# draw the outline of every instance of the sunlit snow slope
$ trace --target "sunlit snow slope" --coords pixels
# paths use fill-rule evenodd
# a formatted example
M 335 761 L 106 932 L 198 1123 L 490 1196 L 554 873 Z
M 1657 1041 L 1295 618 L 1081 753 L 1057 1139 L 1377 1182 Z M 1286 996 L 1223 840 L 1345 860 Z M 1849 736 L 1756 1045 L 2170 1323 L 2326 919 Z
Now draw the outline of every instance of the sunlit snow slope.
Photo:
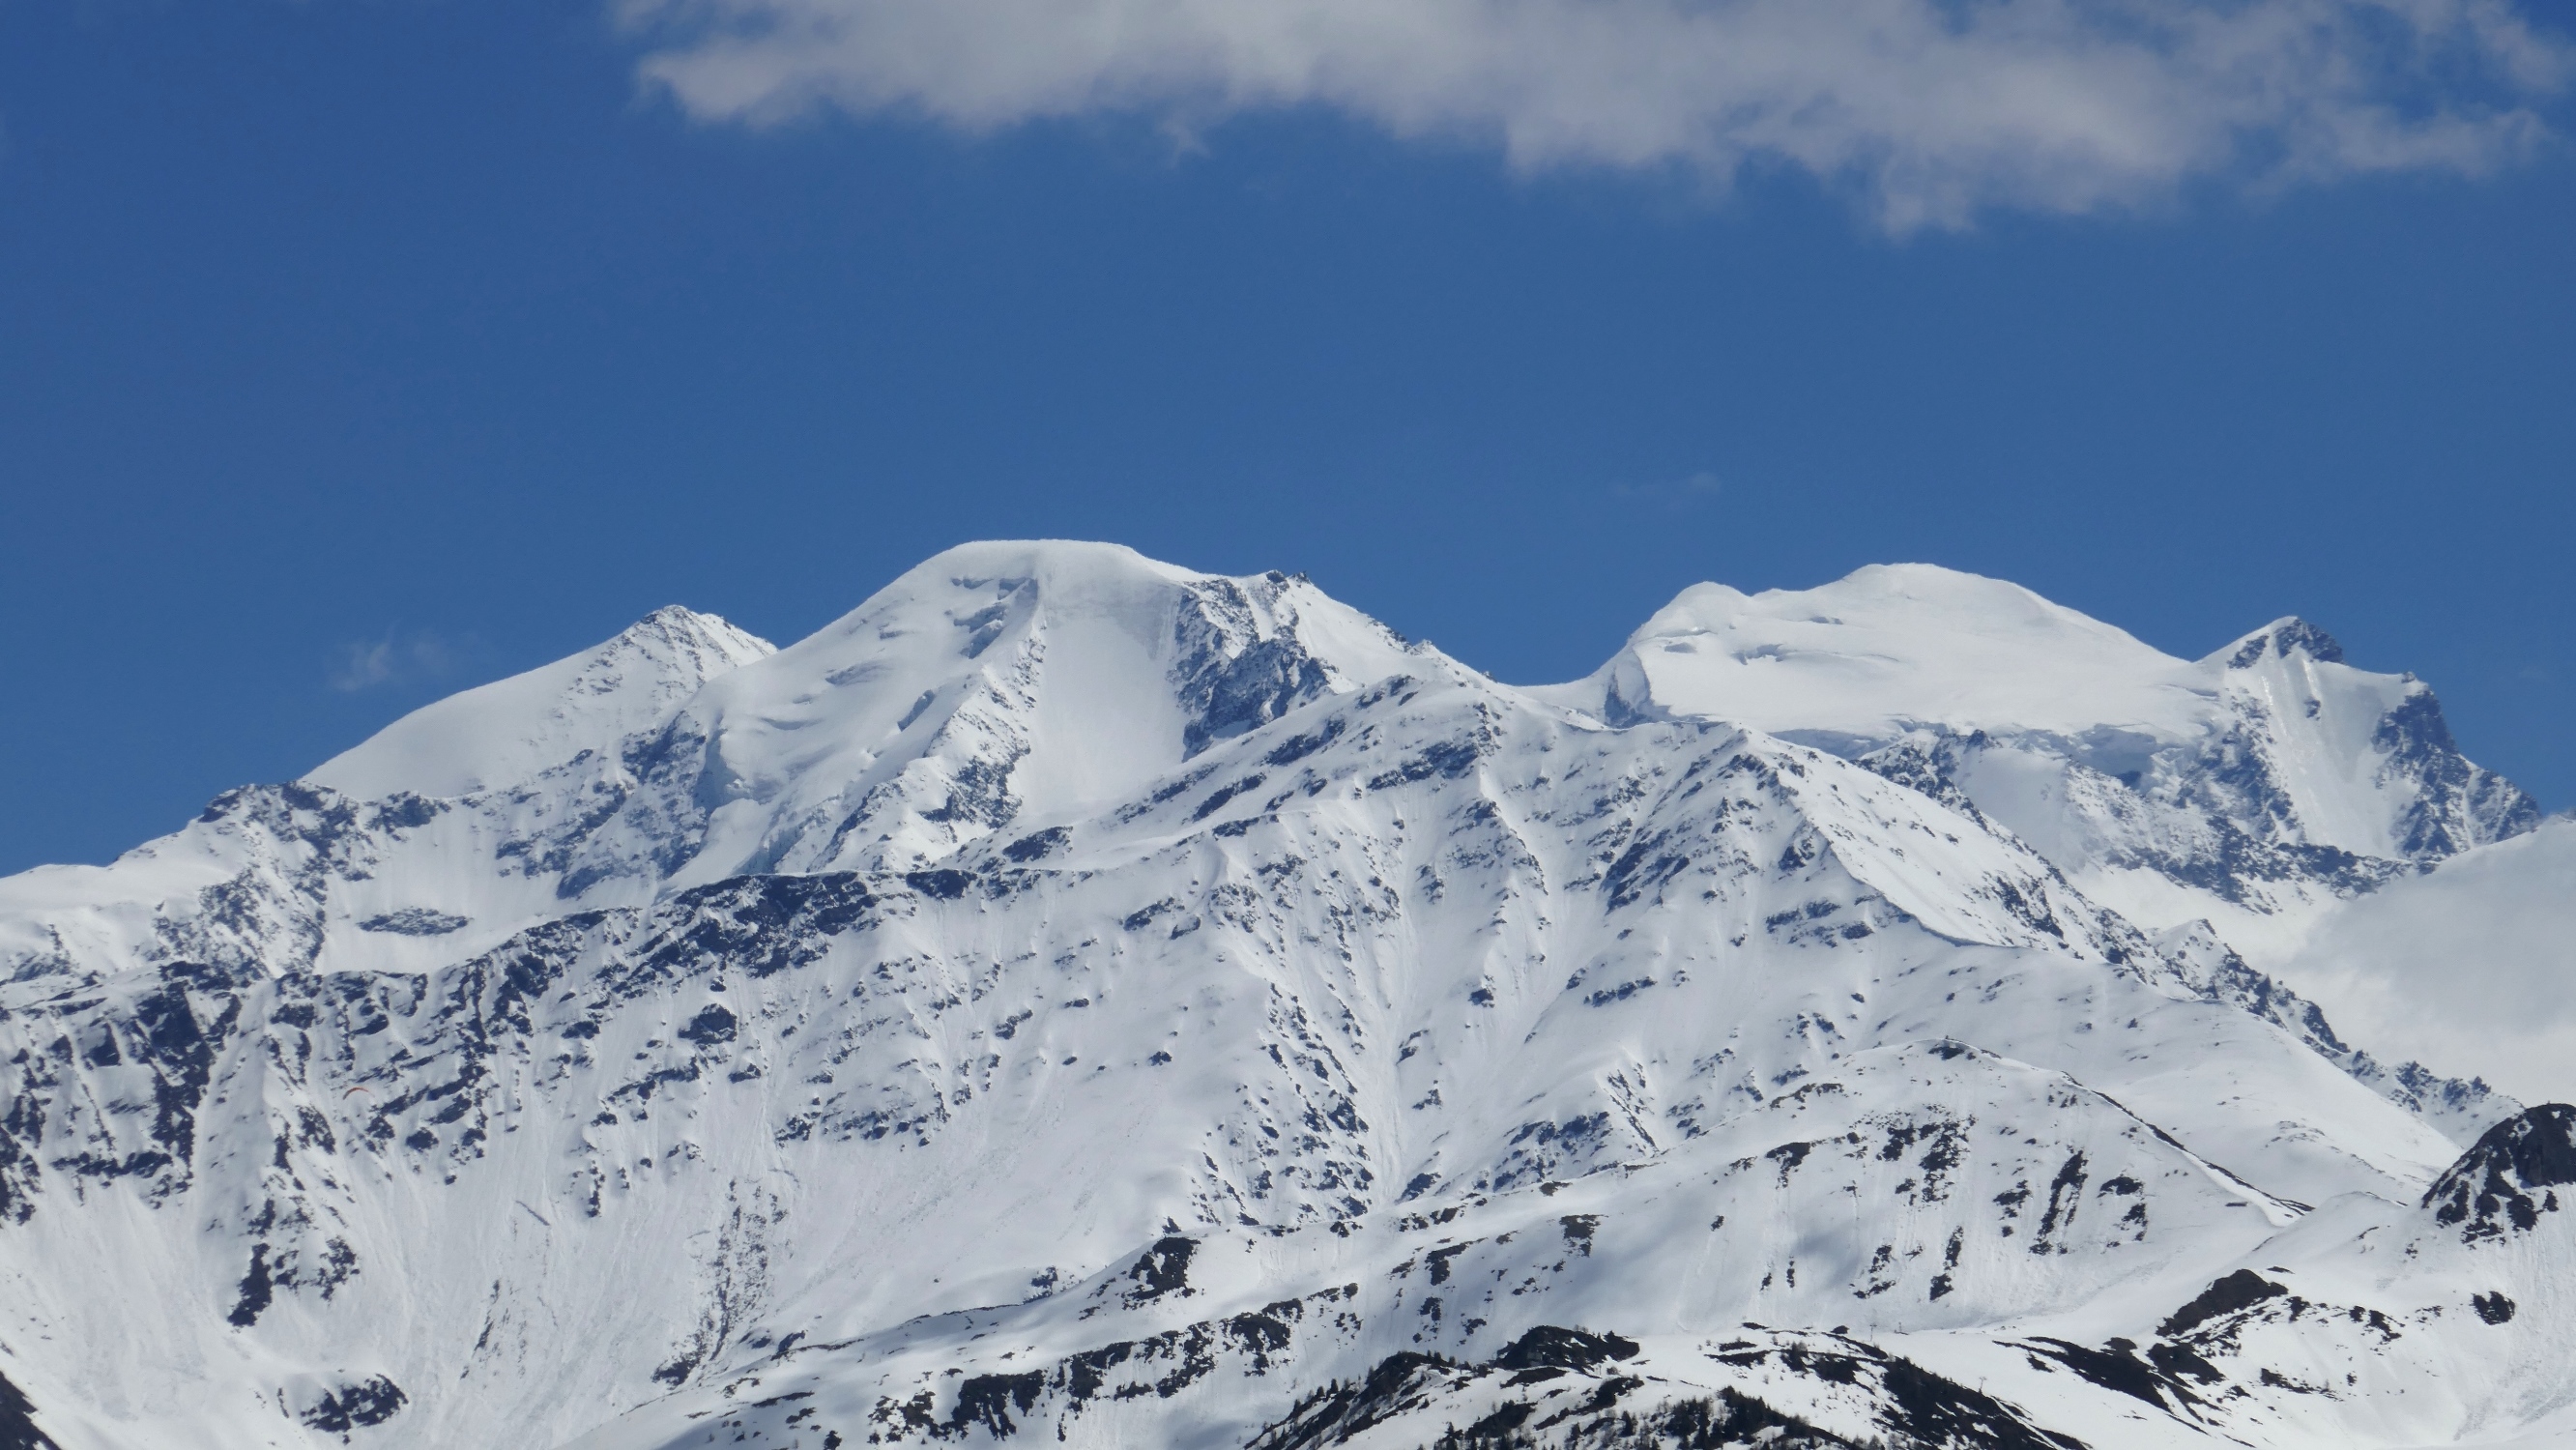
M 2248 960 L 2247 925 L 2314 925 L 2395 879 L 2529 830 L 2528 798 L 2459 758 L 2420 684 L 2348 669 L 2316 630 L 2285 622 L 2191 666 L 2009 586 L 1918 567 L 1872 570 L 1803 596 L 1691 590 L 1587 683 L 1504 687 L 1282 575 L 1211 578 L 1096 544 L 974 544 L 931 559 L 819 634 L 777 652 L 713 618 L 666 609 L 593 653 L 429 707 L 296 783 L 231 792 L 186 829 L 101 869 L 48 868 L 0 884 L 0 1446 L 848 1446 L 936 1441 L 1191 1446 L 2448 1444 L 2547 1431 L 2576 1413 L 2568 1192 L 2576 1193 L 2576 1111 L 2521 1106 L 2462 1079 L 2477 1062 L 2384 1067 Z

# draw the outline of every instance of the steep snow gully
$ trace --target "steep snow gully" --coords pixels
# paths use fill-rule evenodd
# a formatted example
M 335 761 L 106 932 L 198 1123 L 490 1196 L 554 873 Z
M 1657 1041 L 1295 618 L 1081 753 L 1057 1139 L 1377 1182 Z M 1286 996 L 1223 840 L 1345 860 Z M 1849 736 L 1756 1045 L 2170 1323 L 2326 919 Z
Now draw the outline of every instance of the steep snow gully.
M 1805 593 L 1690 589 L 1582 682 L 1506 687 L 1284 575 L 1206 577 L 1105 545 L 995 542 L 938 555 L 811 638 L 778 650 L 713 617 L 667 608 L 582 656 L 434 704 L 293 783 L 243 788 L 105 868 L 43 868 L 0 883 L 0 1447 L 846 1447 L 944 1442 L 1187 1447 L 2541 1445 L 2576 1426 L 2576 1110 L 2512 1102 L 2458 1062 L 2382 1061 L 2270 972 L 2358 901 L 2547 826 L 2529 796 L 2462 757 L 2421 682 L 2354 669 L 2314 625 L 2283 619 L 2190 663 L 2009 585 L 1923 566 L 1876 567 Z

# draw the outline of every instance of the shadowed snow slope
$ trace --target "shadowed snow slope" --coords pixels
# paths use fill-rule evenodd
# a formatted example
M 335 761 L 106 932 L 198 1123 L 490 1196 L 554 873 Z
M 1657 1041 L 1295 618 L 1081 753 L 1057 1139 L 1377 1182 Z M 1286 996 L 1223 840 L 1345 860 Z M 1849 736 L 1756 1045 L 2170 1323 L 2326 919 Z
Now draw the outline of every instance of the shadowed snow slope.
M 598 651 L 420 712 L 300 783 L 231 792 L 183 831 L 100 869 L 31 872 L 0 887 L 0 1407 L 62 1447 L 842 1446 L 940 1441 L 1255 1447 L 1529 1445 L 2413 1445 L 2550 1429 L 2570 1405 L 2571 1221 L 2557 1197 L 2575 1115 L 2371 1060 L 2206 923 L 2130 918 L 2000 805 L 1983 767 L 2101 771 L 2097 725 L 2147 742 L 2130 792 L 2158 830 L 2233 828 L 2279 851 L 2358 831 L 2394 872 L 2457 851 L 2389 835 L 2446 780 L 2493 803 L 2511 788 L 2350 723 L 2406 715 L 2421 686 L 2344 669 L 2313 631 L 2281 625 L 2194 667 L 2004 585 L 1919 569 L 1877 570 L 1798 599 L 1693 590 L 1589 685 L 1514 690 L 1396 636 L 1289 575 L 1201 576 L 1103 545 L 975 544 L 932 558 L 817 635 L 775 653 L 707 618 L 666 610 Z M 1798 631 L 1798 648 L 1861 659 L 1734 710 L 1727 676 L 1656 676 L 1662 643 Z M 2239 728 L 2289 809 L 2179 778 Z M 2083 709 L 2033 686 L 2029 649 L 2065 651 Z M 2380 877 L 2315 887 L 2325 912 Z M 2285 688 L 2335 702 L 2278 719 Z

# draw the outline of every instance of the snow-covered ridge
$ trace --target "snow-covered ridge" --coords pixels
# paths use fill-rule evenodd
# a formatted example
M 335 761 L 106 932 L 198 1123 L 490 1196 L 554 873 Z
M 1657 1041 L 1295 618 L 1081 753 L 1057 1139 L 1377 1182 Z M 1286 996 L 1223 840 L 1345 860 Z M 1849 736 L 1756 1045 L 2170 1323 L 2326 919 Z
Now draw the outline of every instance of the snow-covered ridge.
M 1542 693 L 1612 721 L 1691 716 L 1729 719 L 1822 747 L 1934 790 L 1953 792 L 2045 854 L 2085 890 L 2153 929 L 2210 916 L 2235 945 L 2267 962 L 2292 954 L 2324 909 L 2436 861 L 2532 830 L 2541 814 L 2529 795 L 2460 755 L 2430 689 L 2413 677 L 2356 670 L 2326 632 L 2298 618 L 2279 619 L 2196 661 L 2183 661 L 2013 585 L 1924 565 L 1874 566 L 1818 589 L 1745 595 L 1715 584 L 1687 589 L 1589 680 Z
M 1416 658 L 1384 628 L 1285 574 L 1233 579 L 1193 574 L 1106 544 L 970 544 L 935 557 L 785 652 L 711 617 L 665 608 L 596 649 L 420 709 L 296 783 L 230 792 L 187 828 L 103 868 L 49 868 L 0 882 L 0 981 L 99 976 L 159 961 L 423 968 L 465 957 L 571 906 L 638 902 L 744 872 L 920 868 L 1005 824 L 1115 800 L 1209 746 L 1318 695 L 1353 689 Z M 1457 668 L 1426 654 L 1420 668 Z
M 1728 718 L 1771 733 L 1883 743 L 1926 725 L 2080 737 L 2104 729 L 2179 740 L 2198 733 L 2209 687 L 2186 666 L 2122 632 L 2007 583 L 1927 565 L 1871 566 L 1817 589 L 1747 595 L 1721 584 L 1692 585 L 1646 622 L 1591 681 L 1606 715 L 1667 713 Z
M 307 781 L 363 800 L 402 794 L 450 797 L 520 785 L 584 752 L 608 749 L 661 719 L 711 679 L 776 652 L 774 646 L 715 617 L 673 605 L 656 611 L 593 650 L 441 700 L 406 716 L 360 745 L 308 772 Z
M 2518 793 L 2459 758 L 2420 684 L 2351 670 L 2320 631 L 2286 620 L 2189 664 L 2007 585 L 1906 565 L 1793 596 L 1691 590 L 1588 683 L 1517 690 L 1399 638 L 1293 575 L 1203 576 L 1105 545 L 998 542 L 940 554 L 811 637 L 776 652 L 706 617 L 666 610 L 598 650 L 420 712 L 300 782 L 231 792 L 184 830 L 102 869 L 29 872 L 0 892 L 0 1429 L 72 1449 L 577 1443 L 595 1450 L 971 1443 L 1456 1446 L 1656 1443 L 1621 1423 L 1794 1444 L 2417 1446 L 2549 1427 L 2576 1405 L 2576 1240 L 2557 1204 L 2570 1118 L 2362 1051 L 2252 960 L 2235 927 L 2317 911 L 2518 830 Z M 2113 897 L 2151 878 L 2182 911 L 2143 917 Z

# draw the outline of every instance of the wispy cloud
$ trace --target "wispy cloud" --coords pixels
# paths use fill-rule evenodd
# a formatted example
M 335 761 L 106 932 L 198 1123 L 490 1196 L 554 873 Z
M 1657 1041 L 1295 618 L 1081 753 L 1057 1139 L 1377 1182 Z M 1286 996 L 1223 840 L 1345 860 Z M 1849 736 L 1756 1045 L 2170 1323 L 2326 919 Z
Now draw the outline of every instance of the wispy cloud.
M 2562 816 L 2527 835 L 2454 858 L 2429 875 L 2402 878 L 2330 916 L 2278 970 L 2292 985 L 2321 1004 L 2339 1031 L 2390 1063 L 2413 1057 L 2447 1075 L 2483 1075 L 2489 1083 L 2527 1101 L 2576 1101 L 2576 1058 L 2565 1049 L 2576 1026 L 2576 998 L 2566 987 L 2576 974 L 2576 821 Z
M 438 635 L 428 630 L 396 631 L 372 641 L 351 643 L 343 646 L 340 664 L 329 677 L 330 688 L 345 693 L 357 693 L 381 686 L 443 675 L 451 671 L 457 662 L 457 651 Z
M 1676 511 L 1715 499 L 1723 492 L 1723 483 L 1715 473 L 1703 470 L 1678 478 L 1646 483 L 1619 483 L 1611 488 L 1612 496 L 1626 501 L 1657 506 Z
M 2515 157 L 2544 133 L 2535 107 L 2568 83 L 2572 56 L 2565 39 L 2534 29 L 2509 0 L 615 0 L 651 47 L 643 74 L 701 119 L 768 125 L 827 109 L 922 116 L 969 132 L 1099 112 L 1139 114 L 1185 128 L 1256 110 L 1331 107 L 1403 135 L 1492 143 L 1522 170 L 1584 165 L 1688 171 L 1723 185 L 1749 166 L 1788 165 L 1855 189 L 1887 230 L 1964 226 L 1992 206 L 2077 213 L 2149 203 L 2200 177 L 2260 186 L 2400 170 L 2480 171 Z

